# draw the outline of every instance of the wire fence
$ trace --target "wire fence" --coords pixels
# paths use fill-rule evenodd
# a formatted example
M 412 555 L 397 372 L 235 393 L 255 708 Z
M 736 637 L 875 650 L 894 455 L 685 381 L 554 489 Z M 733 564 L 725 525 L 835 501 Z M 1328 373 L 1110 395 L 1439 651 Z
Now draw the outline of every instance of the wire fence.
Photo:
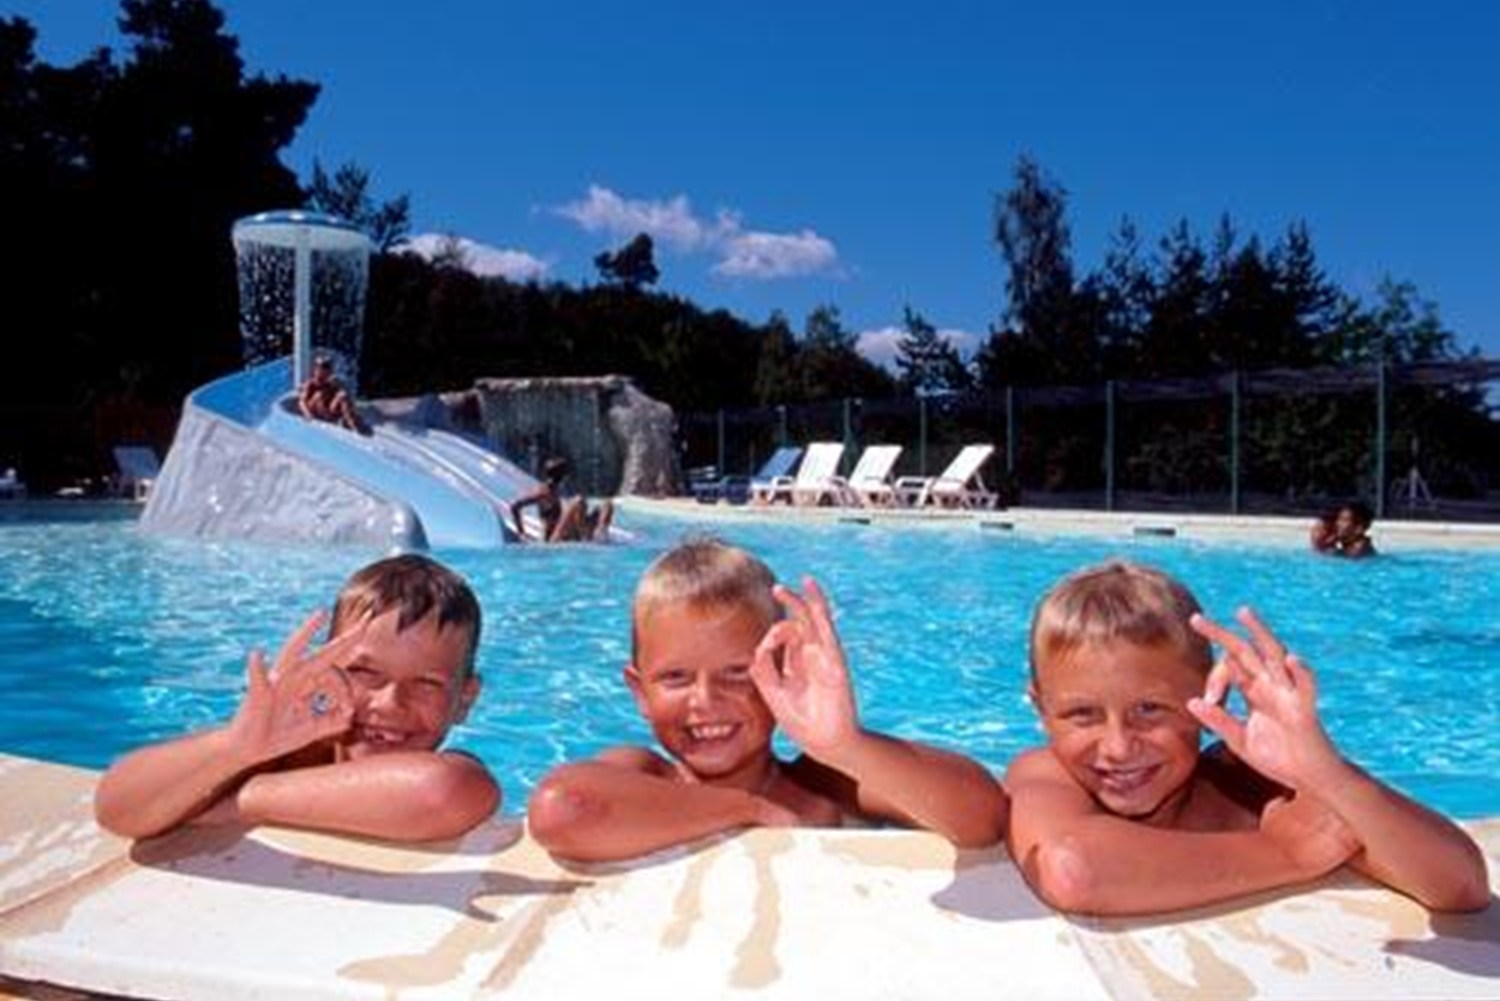
M 983 442 L 997 447 L 981 476 L 1011 504 L 1071 508 L 1301 514 L 1361 498 L 1380 516 L 1500 522 L 1500 360 L 1474 360 L 1226 373 L 1205 377 L 1032 388 L 872 400 L 850 399 L 683 415 L 679 421 L 685 467 L 714 467 L 718 472 L 751 475 L 780 445 L 837 440 L 845 445 L 841 472 L 847 472 L 867 444 L 901 444 L 895 475 L 936 475 L 964 444 Z

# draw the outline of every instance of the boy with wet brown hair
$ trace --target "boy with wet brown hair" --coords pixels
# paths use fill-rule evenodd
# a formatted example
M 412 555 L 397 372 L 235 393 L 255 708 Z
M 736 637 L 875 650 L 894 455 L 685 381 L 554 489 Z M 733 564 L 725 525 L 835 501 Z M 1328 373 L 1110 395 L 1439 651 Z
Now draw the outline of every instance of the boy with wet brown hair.
M 258 649 L 247 658 L 247 692 L 229 724 L 136 750 L 112 765 L 99 783 L 95 804 L 100 825 L 132 839 L 164 833 L 186 823 L 268 823 L 408 841 L 442 839 L 462 834 L 492 814 L 499 804 L 500 790 L 481 762 L 465 754 L 438 750 L 451 727 L 463 719 L 480 691 L 474 664 L 482 622 L 478 601 L 463 578 L 426 556 L 404 555 L 378 561 L 353 574 L 338 596 L 326 645 L 309 651 L 325 616 L 315 612 L 288 640 L 268 673 Z

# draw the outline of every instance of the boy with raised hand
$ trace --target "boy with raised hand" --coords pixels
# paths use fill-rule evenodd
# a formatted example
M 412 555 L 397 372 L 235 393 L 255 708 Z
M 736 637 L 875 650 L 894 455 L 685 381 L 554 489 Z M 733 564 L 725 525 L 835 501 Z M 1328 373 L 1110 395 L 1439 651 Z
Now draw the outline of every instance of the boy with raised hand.
M 803 595 L 777 585 L 766 564 L 740 549 L 712 539 L 685 543 L 659 558 L 643 575 L 633 604 L 633 654 L 624 678 L 666 755 L 641 747 L 612 748 L 590 761 L 562 765 L 543 779 L 530 801 L 531 835 L 557 856 L 581 860 L 630 858 L 718 833 L 753 826 L 839 826 L 847 819 L 888 820 L 933 830 L 961 847 L 996 843 L 1003 832 L 1007 808 L 1005 793 L 982 766 L 959 755 L 875 733 L 860 725 L 845 659 L 824 595 L 810 579 Z M 789 764 L 777 760 L 770 744 L 778 723 L 805 753 Z
M 482 763 L 465 754 L 437 750 L 452 726 L 463 719 L 481 687 L 473 665 L 482 621 L 477 600 L 463 578 L 425 556 L 407 555 L 380 560 L 353 574 L 337 598 L 328 643 L 309 654 L 309 646 L 325 617 L 316 612 L 291 636 L 268 675 L 259 650 L 248 655 L 246 694 L 234 718 L 226 725 L 137 750 L 113 764 L 99 783 L 95 804 L 100 825 L 118 834 L 137 839 L 164 833 L 186 823 L 267 823 L 407 841 L 457 837 L 490 816 L 499 804 L 500 791 Z
M 1062 910 L 1102 914 L 1144 914 L 1202 905 L 1312 880 L 1346 863 L 1437 911 L 1484 908 L 1490 896 L 1484 859 L 1477 846 L 1455 825 L 1380 783 L 1339 756 L 1319 723 L 1312 673 L 1247 610 L 1240 617 L 1252 636 L 1251 643 L 1207 620 L 1186 588 L 1161 572 L 1121 561 L 1081 571 L 1060 583 L 1039 605 L 1031 631 L 1032 696 L 1049 742 L 1016 758 L 1006 776 L 1013 803 L 1009 841 L 1012 855 L 1038 895 Z M 1220 706 L 1231 685 L 1242 690 L 1250 715 L 1239 721 Z M 1227 744 L 1199 752 L 1204 725 Z M 1224 645 L 1225 659 L 1213 667 L 1209 638 Z

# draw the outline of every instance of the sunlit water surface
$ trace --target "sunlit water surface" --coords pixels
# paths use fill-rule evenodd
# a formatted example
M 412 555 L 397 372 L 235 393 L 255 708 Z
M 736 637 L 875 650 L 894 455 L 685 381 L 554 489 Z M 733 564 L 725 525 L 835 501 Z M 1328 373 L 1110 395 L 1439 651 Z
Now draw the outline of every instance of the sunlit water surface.
M 1458 817 L 1500 815 L 1500 554 L 1432 551 L 1347 563 L 1288 548 L 1021 536 L 967 528 L 697 523 L 629 515 L 637 543 L 604 547 L 509 547 L 502 551 L 436 553 L 470 579 L 486 616 L 480 659 L 485 688 L 479 704 L 451 742 L 482 757 L 499 777 L 513 810 L 548 767 L 620 742 L 651 742 L 620 677 L 629 652 L 628 601 L 638 575 L 655 555 L 686 534 L 709 529 L 762 555 L 784 581 L 814 573 L 833 598 L 866 723 L 881 730 L 963 749 L 997 770 L 1041 735 L 1025 697 L 1025 634 L 1033 605 L 1048 586 L 1071 569 L 1117 554 L 1153 563 L 1183 578 L 1216 617 L 1251 603 L 1318 672 L 1326 725 L 1346 754 L 1398 787 Z M 0 751 L 95 767 L 143 743 L 224 720 L 242 691 L 245 652 L 254 645 L 273 650 L 312 608 L 328 605 L 345 576 L 380 553 L 364 550 L 189 542 L 145 537 L 129 521 L 0 524 Z

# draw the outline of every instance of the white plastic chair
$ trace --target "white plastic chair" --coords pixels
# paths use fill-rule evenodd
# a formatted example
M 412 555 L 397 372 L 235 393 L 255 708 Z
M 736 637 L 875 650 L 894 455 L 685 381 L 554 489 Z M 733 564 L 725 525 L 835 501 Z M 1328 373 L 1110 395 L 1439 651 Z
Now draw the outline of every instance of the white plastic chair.
M 835 478 L 840 488 L 842 502 L 849 505 L 872 506 L 893 504 L 895 497 L 894 486 L 890 480 L 890 475 L 902 450 L 901 445 L 870 445 L 865 448 L 855 466 L 847 478 Z
M 834 496 L 839 488 L 834 481 L 843 449 L 841 442 L 814 442 L 809 445 L 795 475 L 775 477 L 768 481 L 754 484 L 752 489 L 755 501 L 762 503 L 770 503 L 784 496 L 795 504 L 816 503 L 831 492 Z
M 896 481 L 895 491 L 902 503 L 911 507 L 921 507 L 930 503 L 952 507 L 977 508 L 996 508 L 1000 496 L 987 488 L 979 474 L 979 470 L 994 452 L 994 446 L 987 444 L 971 444 L 964 447 L 941 474 L 935 477 L 902 477 Z

